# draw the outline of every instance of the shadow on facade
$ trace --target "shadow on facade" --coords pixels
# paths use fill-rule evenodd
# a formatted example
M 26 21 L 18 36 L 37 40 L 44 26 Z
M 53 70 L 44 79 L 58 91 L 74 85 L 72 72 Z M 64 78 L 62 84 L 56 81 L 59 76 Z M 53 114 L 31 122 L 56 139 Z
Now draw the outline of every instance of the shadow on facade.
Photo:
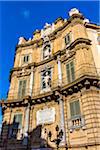
M 48 141 L 42 138 L 41 135 L 42 130 L 42 126 L 40 125 L 33 129 L 33 131 L 28 133 L 28 136 L 25 136 L 22 134 L 20 139 L 18 141 L 17 136 L 19 131 L 18 126 L 18 122 L 16 125 L 15 123 L 11 124 L 7 124 L 7 122 L 4 122 L 2 126 L 2 128 L 0 140 L 0 150 L 51 150 L 54 148 L 50 147 L 50 144 L 49 146 Z

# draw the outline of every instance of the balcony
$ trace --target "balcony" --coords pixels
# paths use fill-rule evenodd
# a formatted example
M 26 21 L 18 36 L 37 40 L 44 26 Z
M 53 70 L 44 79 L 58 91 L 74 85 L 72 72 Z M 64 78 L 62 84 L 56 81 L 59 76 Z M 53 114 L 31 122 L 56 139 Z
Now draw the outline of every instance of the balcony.
M 81 129 L 79 128 L 85 129 L 85 124 L 84 117 L 80 115 L 76 115 L 78 116 L 75 116 L 72 118 L 68 120 L 68 126 L 70 130 L 70 132 L 73 132 L 75 130 Z
M 44 95 L 49 93 L 49 94 L 56 90 L 60 87 L 60 89 L 61 89 L 66 86 L 69 87 L 72 85 L 76 84 L 78 82 L 84 78 L 82 77 L 90 77 L 92 80 L 92 78 L 96 78 L 99 79 L 100 75 L 100 71 L 99 67 L 98 69 L 88 64 L 84 64 L 80 67 L 78 68 L 80 69 L 75 70 L 74 75 L 71 75 L 73 74 L 70 75 L 75 77 L 71 79 L 73 80 L 70 80 L 70 83 L 68 80 L 67 73 L 64 77 L 63 75 L 62 81 L 58 81 L 60 80 L 57 78 L 56 79 L 51 81 L 51 84 L 49 88 L 45 89 L 41 89 L 41 87 L 37 88 L 34 87 L 36 86 L 33 86 L 32 95 L 31 95 L 30 90 L 29 88 L 26 89 L 24 94 L 23 94 L 19 96 L 18 89 L 11 89 L 8 94 L 8 100 L 19 100 L 17 101 L 21 100 L 27 96 L 30 96 L 34 99 L 35 97 L 44 96 Z M 40 84 L 41 86 L 41 83 Z

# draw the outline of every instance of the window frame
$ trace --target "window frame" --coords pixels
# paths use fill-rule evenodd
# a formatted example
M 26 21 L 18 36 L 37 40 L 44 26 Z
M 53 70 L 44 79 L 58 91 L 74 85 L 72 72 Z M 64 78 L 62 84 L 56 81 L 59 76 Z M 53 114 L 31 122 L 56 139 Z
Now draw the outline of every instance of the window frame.
M 18 85 L 18 98 L 21 98 L 25 96 L 26 94 L 27 85 L 27 79 L 21 79 L 17 82 L 19 82 Z M 23 87 L 24 81 L 26 82 L 25 84 L 25 88 L 24 91 L 25 89 L 24 94 L 23 93 L 22 95 L 23 91 L 24 85 Z M 20 82 L 22 82 L 22 86 L 20 88 Z M 21 94 L 19 94 L 20 92 Z
M 72 40 L 72 32 L 71 31 L 67 33 L 64 38 L 65 46 L 69 46 L 71 44 Z M 69 36 L 69 41 L 68 39 Z
M 21 57 L 20 61 L 20 65 L 26 65 L 32 62 L 32 53 L 25 53 L 27 54 L 22 54 Z M 25 62 L 24 60 L 25 58 Z M 28 58 L 28 62 L 27 60 Z
M 20 130 L 21 131 L 23 127 L 23 113 L 21 112 L 15 112 L 14 114 L 13 112 L 12 119 L 12 124 L 9 129 L 9 138 L 16 138 L 17 138 L 18 131 Z M 15 115 L 21 115 L 21 127 L 15 128 L 14 125 L 14 119 Z M 14 136 L 13 134 L 14 130 L 17 130 L 17 135 L 16 133 L 15 137 Z M 16 121 L 16 123 L 17 123 L 17 122 Z M 18 124 L 18 126 L 19 126 L 19 125 Z
M 21 127 L 18 127 L 18 129 L 21 129 L 22 127 L 22 118 L 23 114 L 21 113 L 15 113 L 13 117 L 13 121 L 14 121 L 14 117 L 20 115 L 21 115 Z M 16 122 L 14 123 L 18 123 L 20 122 Z
M 23 64 L 28 63 L 29 63 L 30 59 L 30 55 L 29 54 L 25 54 L 23 57 Z
M 68 84 L 74 81 L 75 79 L 75 61 L 74 60 L 70 60 L 70 61 L 66 63 L 66 74 L 67 82 Z M 73 63 L 73 66 L 71 66 L 71 63 Z M 67 66 L 69 66 L 69 69 L 67 69 Z M 73 70 L 72 71 L 72 69 L 73 69 Z M 69 72 L 68 73 L 68 71 L 69 71 Z M 72 72 L 73 72 L 73 73 L 72 74 Z M 69 74 L 69 75 L 68 76 L 68 74 Z M 69 79 L 68 80 L 68 78 L 69 78 Z
M 71 119 L 74 119 L 80 116 L 81 116 L 81 111 L 80 100 L 78 99 L 74 99 L 76 100 L 73 100 L 70 102 L 69 103 L 70 116 Z M 77 114 L 72 115 L 71 112 L 71 104 L 73 104 L 74 105 L 74 109 L 75 112 L 73 112 Z M 78 114 L 76 113 L 77 111 L 76 109 L 78 108 L 75 108 L 76 107 L 75 104 L 75 102 L 78 102 L 79 106 L 78 105 L 79 109 L 79 111 L 78 109 L 79 113 Z

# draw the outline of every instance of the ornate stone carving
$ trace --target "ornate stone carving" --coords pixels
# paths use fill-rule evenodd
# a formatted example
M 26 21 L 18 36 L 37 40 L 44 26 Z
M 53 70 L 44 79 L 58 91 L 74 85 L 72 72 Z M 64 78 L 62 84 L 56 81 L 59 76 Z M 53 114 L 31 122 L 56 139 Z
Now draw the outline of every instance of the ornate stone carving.
M 65 61 L 74 55 L 75 55 L 76 51 L 75 53 L 75 50 L 71 50 L 67 49 L 66 52 L 67 53 L 63 56 L 62 57 L 62 61 Z
M 31 72 L 31 70 L 29 69 L 23 68 L 22 70 L 17 72 L 17 77 L 25 76 L 29 76 Z
M 54 24 L 51 25 L 51 24 L 46 23 L 43 30 L 41 30 L 41 35 L 42 39 L 43 37 L 48 35 L 54 31 Z
M 54 107 L 50 108 L 46 107 L 48 108 L 44 108 L 43 110 L 38 110 L 36 116 L 37 114 L 36 118 L 37 116 L 37 125 L 40 124 L 46 124 L 53 123 L 55 120 L 55 108 Z
M 46 88 L 49 88 L 50 87 L 51 79 L 49 75 L 48 76 L 48 72 L 46 72 L 46 77 L 45 75 L 44 80 Z
M 43 59 L 46 59 L 50 57 L 51 55 L 51 44 L 48 36 L 44 36 L 43 39 L 43 48 L 42 46 L 43 52 Z
M 19 40 L 18 45 L 23 44 L 25 44 L 26 40 L 25 41 L 24 37 L 20 37 Z
M 80 14 L 78 9 L 74 8 L 69 11 L 69 15 L 70 17 L 75 14 Z

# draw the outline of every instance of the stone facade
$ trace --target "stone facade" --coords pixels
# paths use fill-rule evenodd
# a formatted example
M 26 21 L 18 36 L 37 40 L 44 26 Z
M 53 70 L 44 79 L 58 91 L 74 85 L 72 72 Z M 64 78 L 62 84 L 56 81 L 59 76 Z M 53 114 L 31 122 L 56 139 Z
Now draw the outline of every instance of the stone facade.
M 100 69 L 99 71 L 100 63 L 99 59 L 100 57 L 100 46 L 98 40 L 100 27 L 98 25 L 92 24 L 86 19 L 84 17 L 77 9 L 73 9 L 69 12 L 69 16 L 68 20 L 59 18 L 51 25 L 47 23 L 41 31 L 37 30 L 35 31 L 32 39 L 26 40 L 22 37 L 19 38 L 19 42 L 16 47 L 16 51 L 14 63 L 14 67 L 10 73 L 10 81 L 11 81 L 8 94 L 7 101 L 2 101 L 1 103 L 3 115 L 2 138 L 1 150 L 26 149 L 56 149 L 56 145 L 53 139 L 56 139 L 56 132 L 55 127 L 58 125 L 63 132 L 63 137 L 60 142 L 59 149 L 77 150 L 100 150 L 100 95 L 99 91 L 100 85 L 99 77 Z M 52 136 L 51 141 L 48 137 L 49 130 L 52 132 Z

